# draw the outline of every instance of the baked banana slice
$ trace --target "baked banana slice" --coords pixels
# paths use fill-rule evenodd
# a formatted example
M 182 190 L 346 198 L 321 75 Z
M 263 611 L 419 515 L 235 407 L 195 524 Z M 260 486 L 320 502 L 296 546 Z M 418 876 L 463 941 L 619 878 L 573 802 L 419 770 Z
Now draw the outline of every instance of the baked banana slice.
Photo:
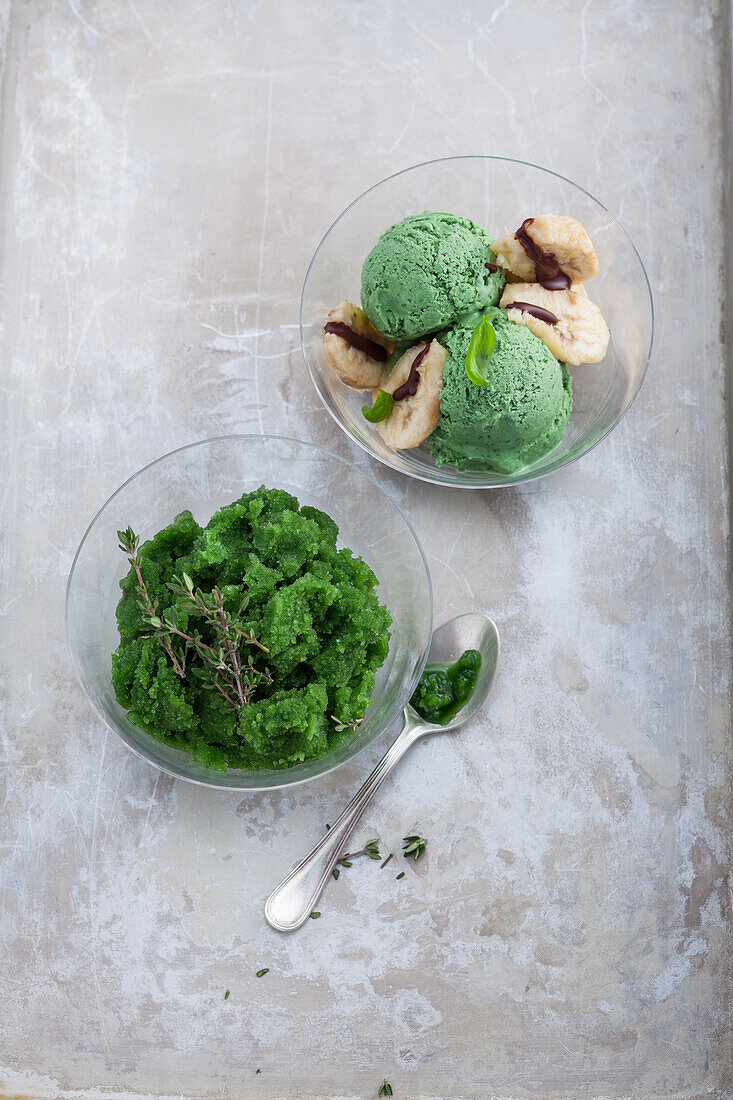
M 537 282 L 549 290 L 562 290 L 593 277 L 598 274 L 598 260 L 589 235 L 581 224 L 569 216 L 544 214 L 534 218 L 527 218 L 516 232 L 509 231 L 494 242 L 493 247 L 502 266 L 527 282 Z
M 509 317 L 516 322 L 523 324 L 542 340 L 557 359 L 571 365 L 600 362 L 606 355 L 610 334 L 601 310 L 590 300 L 583 285 L 578 284 L 565 291 L 550 291 L 535 283 L 513 283 L 506 286 L 499 305 L 506 309 Z
M 394 449 L 412 449 L 424 442 L 434 430 L 440 418 L 440 397 L 443 386 L 443 371 L 448 351 L 434 339 L 409 349 L 399 359 L 381 388 L 392 395 L 394 400 L 392 410 L 386 419 L 376 424 L 377 430 L 388 445 Z
M 385 376 L 384 364 L 395 350 L 396 345 L 384 337 L 376 330 L 362 310 L 345 299 L 329 312 L 324 329 L 324 347 L 332 367 L 345 385 L 361 391 L 369 390 L 380 385 Z

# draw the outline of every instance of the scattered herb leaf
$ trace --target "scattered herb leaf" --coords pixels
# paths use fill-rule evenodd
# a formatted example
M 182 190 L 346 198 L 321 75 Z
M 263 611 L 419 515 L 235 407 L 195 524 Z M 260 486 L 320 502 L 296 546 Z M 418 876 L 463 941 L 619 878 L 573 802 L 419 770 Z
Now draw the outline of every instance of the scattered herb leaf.
M 337 867 L 333 869 L 333 876 L 337 881 L 340 875 L 340 869 Z
M 484 387 L 488 384 L 487 371 L 488 365 L 494 351 L 496 342 L 496 332 L 488 317 L 484 316 L 472 333 L 465 363 L 466 374 L 471 382 L 478 386 Z
M 403 871 L 396 876 L 396 880 L 400 880 L 401 878 L 405 877 L 405 872 Z
M 412 835 L 403 838 L 403 855 L 406 859 L 412 856 L 416 862 L 425 852 L 427 845 L 427 840 L 417 835 Z
M 383 421 L 390 415 L 393 405 L 393 399 L 392 394 L 380 389 L 371 407 L 367 406 L 362 406 L 362 414 L 366 420 L 372 423 L 377 423 Z
M 269 972 L 269 968 L 265 967 L 256 972 L 256 978 L 260 978 L 265 975 Z
M 321 912 L 317 911 L 313 911 L 309 914 L 311 919 L 316 919 L 320 918 L 321 914 Z
M 378 1094 L 379 1097 L 384 1096 L 393 1096 L 393 1090 L 391 1085 L 385 1079 L 379 1089 Z
M 226 1000 L 229 998 L 230 994 L 230 990 L 228 989 L 227 989 L 224 995 L 224 1000 Z

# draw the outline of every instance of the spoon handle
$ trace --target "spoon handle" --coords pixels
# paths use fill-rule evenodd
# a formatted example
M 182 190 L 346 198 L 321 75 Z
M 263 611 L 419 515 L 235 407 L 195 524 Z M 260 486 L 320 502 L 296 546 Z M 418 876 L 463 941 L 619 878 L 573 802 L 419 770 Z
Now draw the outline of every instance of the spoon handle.
M 294 931 L 307 920 L 323 890 L 326 883 L 344 849 L 345 844 L 366 807 L 383 782 L 411 745 L 427 731 L 419 724 L 414 724 L 406 716 L 402 730 L 360 789 L 333 825 L 312 850 L 274 890 L 265 904 L 265 916 L 271 926 L 280 931 Z

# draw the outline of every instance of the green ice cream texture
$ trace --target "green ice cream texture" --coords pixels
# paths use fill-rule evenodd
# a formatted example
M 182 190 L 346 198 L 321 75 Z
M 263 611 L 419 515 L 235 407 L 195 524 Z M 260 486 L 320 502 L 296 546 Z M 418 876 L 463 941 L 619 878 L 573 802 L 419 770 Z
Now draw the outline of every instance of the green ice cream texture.
M 381 334 L 398 343 L 403 343 L 447 327 L 464 314 L 497 304 L 505 282 L 502 271 L 490 272 L 485 263 L 496 265 L 496 256 L 491 247 L 494 239 L 472 221 L 449 213 L 426 212 L 409 216 L 386 231 L 366 258 L 362 272 L 362 307 L 372 323 Z
M 431 452 L 437 465 L 449 464 L 461 470 L 484 470 L 488 468 L 510 475 L 553 449 L 562 439 L 572 408 L 571 382 L 567 367 L 557 361 L 544 343 L 524 326 L 511 321 L 504 311 L 496 310 L 488 314 L 496 333 L 496 346 L 488 365 L 487 386 L 481 387 L 471 382 L 465 371 L 465 361 L 472 332 L 481 319 L 481 314 L 469 315 L 438 338 L 448 351 L 444 372 L 444 387 L 441 399 L 441 417 L 430 439 Z
M 384 232 L 365 260 L 362 271 L 361 306 L 378 331 L 401 345 L 411 344 L 421 337 L 432 335 L 449 351 L 444 370 L 440 420 L 429 441 L 436 465 L 450 465 L 462 470 L 490 470 L 511 475 L 551 451 L 563 437 L 573 404 L 568 368 L 556 360 L 543 341 L 496 307 L 506 282 L 502 269 L 493 272 L 485 265 L 497 263 L 492 236 L 471 220 L 443 212 L 427 212 L 407 217 Z M 487 387 L 476 386 L 465 373 L 465 361 L 473 329 L 488 314 L 497 336 L 494 353 L 489 362 Z
M 300 503 L 285 490 L 261 487 L 217 511 L 203 528 L 187 510 L 139 548 L 138 560 L 146 589 L 163 617 L 172 614 L 181 631 L 201 630 L 204 643 L 218 644 L 206 626 L 188 617 L 183 603 L 167 587 L 174 577 L 186 574 L 203 593 L 218 585 L 228 609 L 238 606 L 246 593 L 246 627 L 268 650 L 251 649 L 256 668 L 266 669 L 273 682 L 260 681 L 249 704 L 234 710 L 220 694 L 193 673 L 180 679 L 161 645 L 151 634 L 140 605 L 134 568 L 119 582 L 123 593 L 116 612 L 120 643 L 112 658 L 112 680 L 117 699 L 134 723 L 157 740 L 184 751 L 201 764 L 214 770 L 284 768 L 319 756 L 350 737 L 369 704 L 376 674 L 388 654 L 391 616 L 376 594 L 378 580 L 367 564 L 347 548 L 337 548 L 338 526 L 324 511 Z

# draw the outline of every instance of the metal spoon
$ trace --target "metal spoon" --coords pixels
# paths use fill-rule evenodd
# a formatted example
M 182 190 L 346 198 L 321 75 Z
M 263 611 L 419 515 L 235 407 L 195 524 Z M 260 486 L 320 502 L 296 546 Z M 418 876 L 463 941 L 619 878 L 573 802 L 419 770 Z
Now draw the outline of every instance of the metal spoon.
M 482 661 L 473 693 L 452 721 L 445 726 L 432 724 L 423 719 L 409 704 L 405 708 L 403 729 L 361 788 L 331 828 L 314 848 L 276 888 L 269 897 L 265 906 L 266 920 L 278 931 L 295 931 L 308 919 L 349 838 L 364 810 L 387 776 L 409 748 L 418 740 L 430 734 L 442 734 L 451 732 L 474 715 L 484 701 L 491 687 L 499 656 L 499 635 L 494 622 L 482 614 L 474 613 L 457 617 L 440 627 L 433 635 L 427 664 L 447 664 L 455 662 L 466 649 L 476 649 L 481 653 Z

